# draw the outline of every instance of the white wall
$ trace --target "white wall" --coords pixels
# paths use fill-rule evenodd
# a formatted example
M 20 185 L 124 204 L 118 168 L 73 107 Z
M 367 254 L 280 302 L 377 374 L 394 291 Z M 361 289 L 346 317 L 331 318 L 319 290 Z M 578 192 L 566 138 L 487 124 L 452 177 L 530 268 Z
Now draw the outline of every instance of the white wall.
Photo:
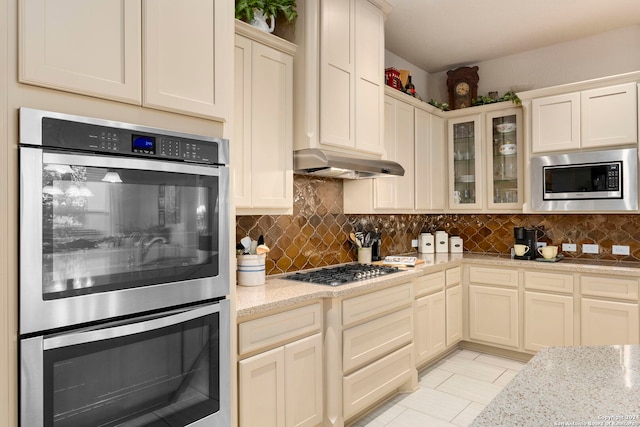
M 399 70 L 410 70 L 412 77 L 412 81 L 416 88 L 417 94 L 421 96 L 426 101 L 430 100 L 427 96 L 428 88 L 428 79 L 429 74 L 415 65 L 409 62 L 387 50 L 385 53 L 385 68 L 393 67 Z
M 640 70 L 640 24 L 585 38 L 472 64 L 479 66 L 479 80 L 478 95 L 485 95 L 490 91 L 498 91 L 501 96 L 513 86 L 527 86 L 525 90 L 542 88 Z M 424 100 L 432 98 L 445 102 L 448 98 L 446 87 L 447 76 L 445 72 L 428 75 L 427 97 L 423 96 Z

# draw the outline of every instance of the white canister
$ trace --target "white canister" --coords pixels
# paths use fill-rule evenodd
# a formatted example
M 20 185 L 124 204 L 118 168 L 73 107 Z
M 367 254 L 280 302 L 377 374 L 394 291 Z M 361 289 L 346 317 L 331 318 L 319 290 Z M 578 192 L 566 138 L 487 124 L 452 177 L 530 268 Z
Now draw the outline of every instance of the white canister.
M 453 253 L 462 253 L 463 251 L 463 241 L 461 237 L 457 236 L 451 236 L 449 239 L 449 244 L 450 252 Z
M 266 254 L 258 254 L 254 255 L 237 255 L 237 283 L 241 286 L 257 286 L 265 284 L 265 270 Z
M 447 253 L 448 251 L 448 234 L 444 231 L 436 231 L 435 236 L 435 252 L 438 253 Z
M 419 241 L 418 252 L 428 254 L 434 253 L 435 248 L 434 247 L 434 236 L 430 233 L 422 233 L 419 237 Z

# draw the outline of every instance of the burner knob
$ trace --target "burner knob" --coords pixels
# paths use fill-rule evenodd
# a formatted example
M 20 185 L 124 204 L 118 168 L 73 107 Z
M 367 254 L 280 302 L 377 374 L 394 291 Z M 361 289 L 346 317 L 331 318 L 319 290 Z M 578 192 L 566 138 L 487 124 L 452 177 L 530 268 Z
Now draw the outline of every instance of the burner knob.
M 359 272 L 355 273 L 354 277 L 357 279 L 359 279 L 363 278 L 363 273 Z

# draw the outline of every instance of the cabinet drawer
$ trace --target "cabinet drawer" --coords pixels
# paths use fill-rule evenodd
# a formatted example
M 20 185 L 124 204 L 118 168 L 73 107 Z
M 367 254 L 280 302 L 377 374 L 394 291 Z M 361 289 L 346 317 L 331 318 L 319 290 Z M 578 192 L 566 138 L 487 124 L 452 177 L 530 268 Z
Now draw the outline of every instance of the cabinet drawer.
M 599 276 L 581 276 L 581 294 L 584 295 L 623 299 L 627 300 L 638 301 L 638 280 L 631 278 L 618 278 Z
M 445 275 L 444 270 L 440 272 L 432 273 L 414 279 L 415 287 L 415 297 L 417 298 L 421 296 L 436 292 L 441 290 L 444 288 L 445 280 Z
M 413 345 L 408 345 L 382 359 L 343 378 L 343 414 L 346 419 L 369 406 L 410 380 L 415 373 L 413 365 Z
M 494 268 L 476 267 L 473 266 L 469 268 L 470 283 L 477 283 L 495 285 L 514 287 L 518 287 L 518 271 L 510 269 L 502 269 Z
M 413 309 L 410 307 L 354 327 L 343 332 L 343 372 L 347 372 L 364 365 L 411 342 L 413 338 L 412 328 L 413 322 Z
M 553 273 L 537 271 L 524 271 L 524 285 L 526 289 L 533 289 L 551 291 L 555 291 L 565 293 L 572 293 L 574 288 L 574 279 L 573 275 L 569 274 Z
M 447 287 L 455 285 L 461 283 L 461 267 L 457 267 L 446 270 L 446 285 Z
M 238 336 L 239 354 L 241 355 L 264 348 L 268 348 L 277 345 L 281 345 L 306 335 L 321 331 L 322 327 L 322 310 L 321 303 L 313 304 L 238 324 Z
M 381 314 L 387 313 L 396 310 L 412 303 L 413 299 L 413 283 L 410 282 L 356 297 L 344 300 L 342 304 L 343 310 L 343 326 L 348 326 L 367 319 L 377 317 Z

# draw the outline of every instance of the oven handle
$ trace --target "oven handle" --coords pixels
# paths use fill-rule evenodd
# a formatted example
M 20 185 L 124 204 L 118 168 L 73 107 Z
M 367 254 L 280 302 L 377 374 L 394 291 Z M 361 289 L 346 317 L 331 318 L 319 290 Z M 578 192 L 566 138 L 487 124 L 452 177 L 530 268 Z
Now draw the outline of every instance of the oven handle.
M 173 314 L 158 318 L 153 316 L 147 316 L 137 320 L 132 323 L 104 328 L 98 327 L 96 329 L 45 338 L 43 344 L 43 349 L 48 350 L 75 345 L 107 340 L 151 331 L 174 325 L 215 313 L 220 312 L 223 305 L 227 299 L 220 302 L 193 309 L 186 309 L 172 311 Z

